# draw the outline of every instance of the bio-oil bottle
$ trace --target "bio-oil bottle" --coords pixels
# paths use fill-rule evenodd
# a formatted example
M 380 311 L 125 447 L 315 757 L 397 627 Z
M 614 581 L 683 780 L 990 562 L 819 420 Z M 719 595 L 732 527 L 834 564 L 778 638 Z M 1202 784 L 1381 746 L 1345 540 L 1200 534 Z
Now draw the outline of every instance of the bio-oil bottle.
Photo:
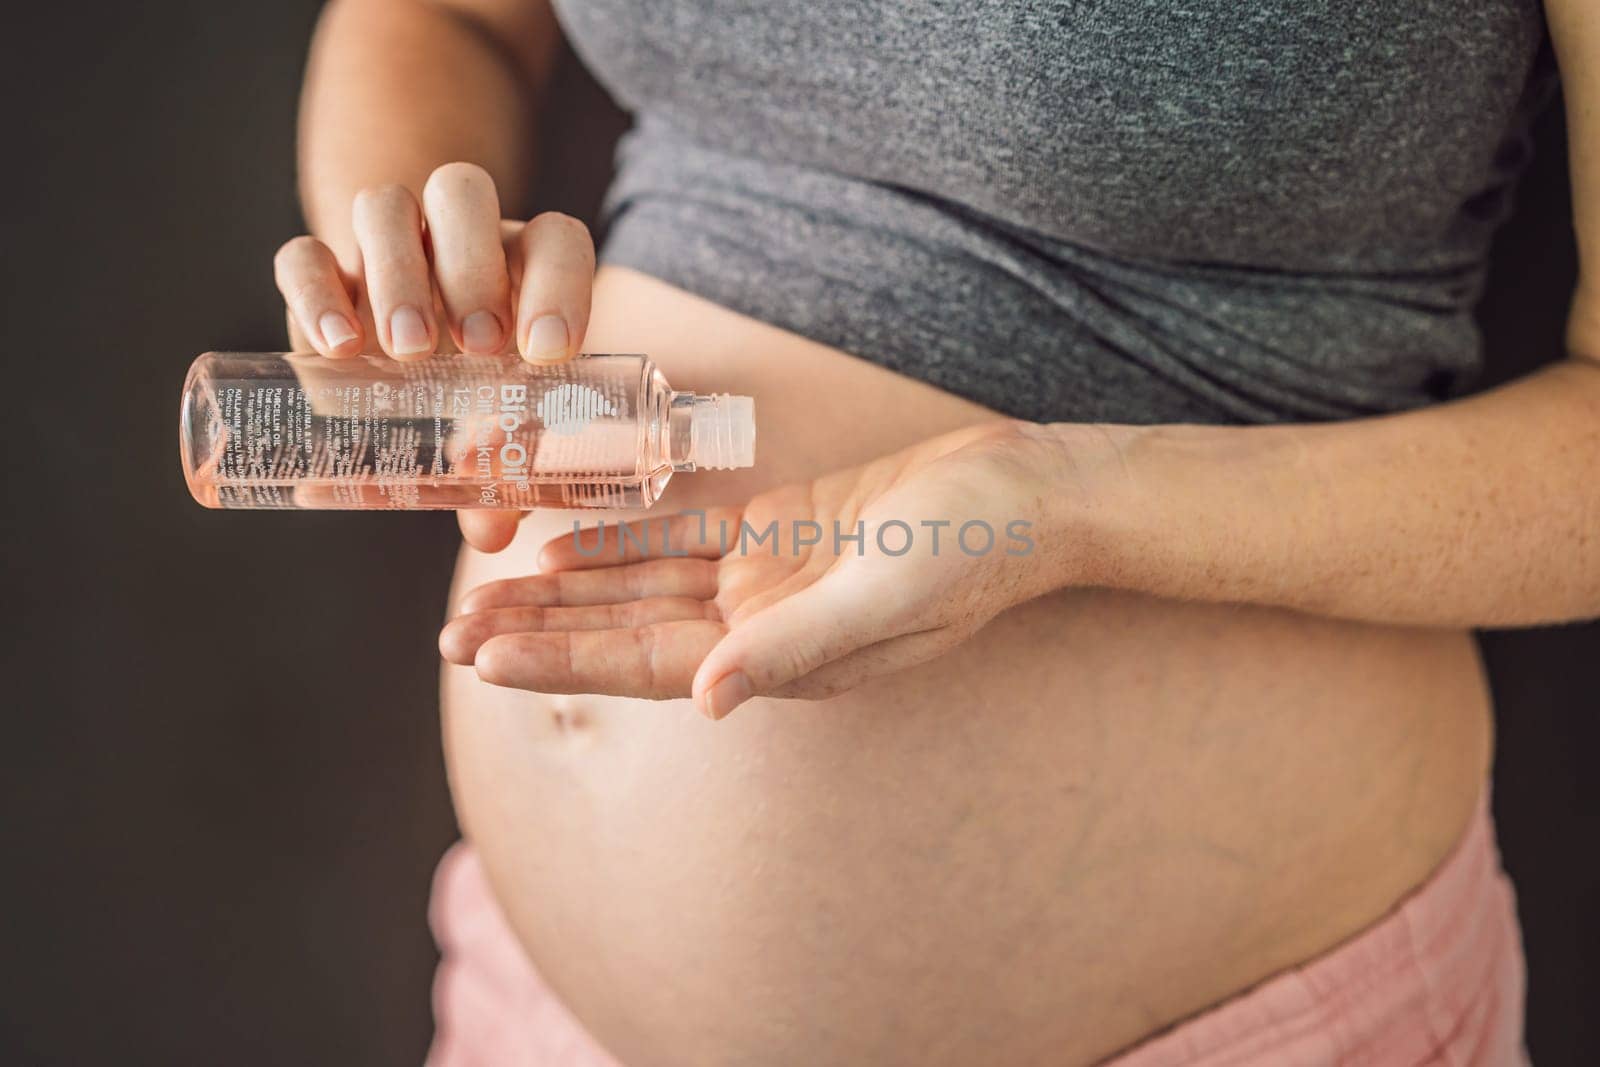
M 197 502 L 212 508 L 283 509 L 647 508 L 656 501 L 674 473 L 754 465 L 754 405 L 752 397 L 674 392 L 650 359 L 639 355 L 591 355 L 552 365 L 535 365 L 517 358 L 453 355 L 406 363 L 376 355 L 337 360 L 314 354 L 211 353 L 199 356 L 188 373 L 181 400 L 180 447 L 186 481 Z

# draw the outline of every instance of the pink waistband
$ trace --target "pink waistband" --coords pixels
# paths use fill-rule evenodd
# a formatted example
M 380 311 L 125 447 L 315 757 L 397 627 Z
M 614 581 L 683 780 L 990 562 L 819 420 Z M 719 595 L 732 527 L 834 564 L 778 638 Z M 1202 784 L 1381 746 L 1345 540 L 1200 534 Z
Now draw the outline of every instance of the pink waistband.
M 1306 1067 L 1357 1063 L 1377 1067 L 1507 1067 L 1528 1062 L 1522 1046 L 1523 964 L 1511 885 L 1501 872 L 1486 800 L 1455 849 L 1434 875 L 1379 922 L 1331 952 L 1263 983 L 1140 1044 L 1103 1067 Z M 443 955 L 433 992 L 437 1030 L 429 1067 L 522 1064 L 532 1067 L 617 1067 L 616 1062 L 577 1022 L 533 970 L 499 912 L 474 853 L 459 844 L 444 857 L 436 877 L 431 921 Z
M 1274 977 L 1114 1058 L 1104 1067 L 1228 1067 L 1267 1064 L 1284 1067 L 1359 1063 L 1376 1067 L 1507 1067 L 1528 1062 L 1523 1047 L 1523 960 L 1512 887 L 1501 870 L 1486 798 L 1480 805 L 1463 838 L 1436 872 L 1379 922 L 1327 954 Z

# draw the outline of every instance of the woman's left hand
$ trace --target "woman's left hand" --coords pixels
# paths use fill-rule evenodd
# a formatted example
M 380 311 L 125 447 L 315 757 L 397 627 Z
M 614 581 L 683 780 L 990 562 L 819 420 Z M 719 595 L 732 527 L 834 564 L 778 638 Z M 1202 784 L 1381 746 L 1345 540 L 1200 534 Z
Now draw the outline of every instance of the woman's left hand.
M 1070 455 L 1052 429 L 1008 420 L 946 434 L 866 465 L 760 494 L 741 506 L 643 520 L 620 527 L 608 524 L 556 539 L 542 548 L 539 575 L 488 583 L 469 592 L 439 638 L 442 655 L 492 683 L 540 692 L 593 693 L 661 699 L 692 695 L 701 712 L 718 719 L 754 695 L 816 699 L 836 694 L 871 678 L 923 663 L 962 642 L 1002 610 L 1063 584 L 1075 554 L 1056 519 L 1082 491 Z

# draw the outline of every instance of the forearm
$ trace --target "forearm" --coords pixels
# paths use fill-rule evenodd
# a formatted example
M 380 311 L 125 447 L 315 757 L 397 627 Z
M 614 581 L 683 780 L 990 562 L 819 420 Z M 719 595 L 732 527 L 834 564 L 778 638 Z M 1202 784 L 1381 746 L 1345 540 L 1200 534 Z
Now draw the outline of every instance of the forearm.
M 442 163 L 464 159 L 485 167 L 508 202 L 520 196 L 529 181 L 537 94 L 548 71 L 556 30 L 538 4 L 525 4 L 514 24 L 498 24 L 492 12 L 475 12 L 471 3 L 452 4 L 435 0 L 333 0 L 324 11 L 312 44 L 301 108 L 299 155 L 300 190 L 308 224 L 349 267 L 354 250 L 350 218 L 351 199 L 361 188 L 398 182 L 418 193 L 430 172 Z
M 1084 546 L 1065 581 L 1136 590 L 1174 598 L 1272 605 L 1360 620 L 1442 626 L 1508 626 L 1600 616 L 1600 364 L 1576 358 L 1480 396 L 1404 414 L 1339 423 L 1256 427 L 1054 427 L 1069 450 L 1101 457 L 1074 464 L 1082 491 L 1063 495 L 1061 531 Z

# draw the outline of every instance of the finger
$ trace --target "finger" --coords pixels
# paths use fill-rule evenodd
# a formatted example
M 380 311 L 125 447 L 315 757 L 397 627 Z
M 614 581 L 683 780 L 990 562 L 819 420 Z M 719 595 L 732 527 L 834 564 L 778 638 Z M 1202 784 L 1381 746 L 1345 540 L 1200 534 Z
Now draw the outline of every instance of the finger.
M 537 362 L 551 362 L 569 358 L 580 350 L 588 324 L 595 260 L 593 241 L 585 224 L 562 213 L 546 212 L 529 221 L 520 236 L 521 279 L 517 302 L 517 346 L 523 358 Z
M 508 275 L 510 293 L 514 295 L 520 293 L 523 271 L 521 238 L 526 225 L 522 220 L 500 219 L 500 237 Z M 515 309 L 512 317 L 515 319 Z
M 464 665 L 472 664 L 479 648 L 488 640 L 505 634 L 636 628 L 665 622 L 719 619 L 712 602 L 683 597 L 659 597 L 624 603 L 568 607 L 521 607 L 494 609 L 456 617 L 442 628 L 439 641 L 441 655 L 449 662 Z
M 716 564 L 702 560 L 670 559 L 588 571 L 561 572 L 491 582 L 469 591 L 460 601 L 459 614 L 511 607 L 575 606 L 614 603 L 654 597 L 688 597 L 701 600 L 714 599 L 717 586 Z
M 491 684 L 547 693 L 595 693 L 663 700 L 688 695 L 696 666 L 725 630 L 720 623 L 700 620 L 668 622 L 627 629 L 512 634 L 494 637 L 478 648 L 474 661 L 479 678 Z
M 307 234 L 292 239 L 279 248 L 274 258 L 274 279 L 293 320 L 308 343 L 324 356 L 353 356 L 361 351 L 362 332 L 349 291 L 332 251 L 321 241 Z
M 695 675 L 693 693 L 697 708 L 713 719 L 721 718 L 756 693 L 772 693 L 834 661 L 872 644 L 925 628 L 903 602 L 903 593 L 881 581 L 867 581 L 847 568 L 835 568 L 814 583 L 788 597 L 733 621 L 727 637 L 709 654 Z
M 501 243 L 499 202 L 493 178 L 480 166 L 460 162 L 446 164 L 434 170 L 424 186 L 422 201 L 431 244 L 434 275 L 445 312 L 447 325 L 458 347 L 466 353 L 498 354 L 507 340 L 511 311 L 505 251 Z
M 397 184 L 365 189 L 356 196 L 353 207 L 353 225 L 362 258 L 367 290 L 382 351 L 396 358 L 421 358 L 436 350 L 437 335 L 432 313 L 433 302 L 428 263 L 423 247 L 421 211 L 409 190 Z
M 479 551 L 489 553 L 499 552 L 509 546 L 515 538 L 519 523 L 526 513 L 512 510 L 473 509 L 458 511 L 458 522 L 464 539 L 470 546 Z
M 590 569 L 657 558 L 684 557 L 702 559 L 719 559 L 737 539 L 741 508 L 730 507 L 687 512 L 626 523 L 602 523 L 550 540 L 541 549 L 537 561 L 541 572 Z

